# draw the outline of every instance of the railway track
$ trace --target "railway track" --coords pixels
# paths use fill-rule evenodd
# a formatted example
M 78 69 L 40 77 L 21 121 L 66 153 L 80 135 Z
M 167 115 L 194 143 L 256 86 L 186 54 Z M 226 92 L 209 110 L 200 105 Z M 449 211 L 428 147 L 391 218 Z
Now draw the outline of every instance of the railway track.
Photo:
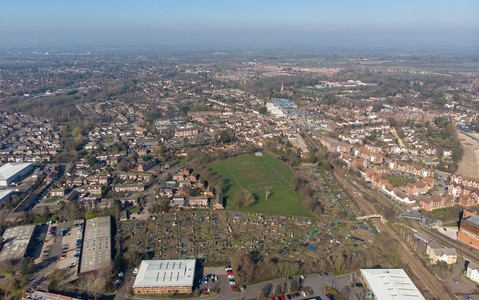
M 417 254 L 402 238 L 391 226 L 383 223 L 377 219 L 372 219 L 372 221 L 378 229 L 384 232 L 390 237 L 398 241 L 399 255 L 404 264 L 409 266 L 412 272 L 421 282 L 423 287 L 432 295 L 433 299 L 457 299 L 451 291 L 446 286 L 427 266 L 424 262 Z M 360 188 L 357 186 L 353 186 L 343 170 L 336 167 L 334 169 L 334 175 L 338 181 L 355 202 L 359 209 L 363 211 L 366 215 L 371 215 L 378 214 L 373 204 L 369 203 L 364 197 L 364 194 L 371 196 L 370 193 L 365 192 L 365 187 Z M 315 141 L 311 137 L 299 124 L 296 124 L 305 136 L 308 143 L 315 151 L 319 148 Z
M 421 282 L 423 287 L 425 287 L 434 298 L 435 299 L 458 299 L 447 288 L 444 283 L 432 273 L 419 256 L 409 246 L 395 230 L 390 226 L 381 222 L 376 219 L 372 219 L 373 223 L 380 231 L 384 232 L 389 236 L 398 241 L 399 254 L 402 261 L 410 267 L 411 271 Z M 362 192 L 353 186 L 346 177 L 344 172 L 338 168 L 335 168 L 334 173 L 335 176 L 338 181 L 349 194 L 363 212 L 368 215 L 378 214 L 373 205 L 365 199 Z
M 419 231 L 424 232 L 431 236 L 434 240 L 447 247 L 455 248 L 458 254 L 469 260 L 472 260 L 479 263 L 479 251 L 457 240 L 454 240 L 440 233 L 433 229 L 426 228 L 416 223 L 413 222 L 409 225 L 413 228 Z
M 457 240 L 454 240 L 442 234 L 436 230 L 422 226 L 421 224 L 415 222 L 411 222 L 410 226 L 416 230 L 427 233 L 438 242 L 447 247 L 456 248 L 458 254 L 462 256 L 467 259 L 479 262 L 479 251 L 472 247 Z M 355 183 L 354 182 L 350 182 L 351 185 L 363 193 L 372 197 L 375 196 L 369 191 L 367 191 L 366 187 L 359 182 Z M 401 213 L 405 211 L 401 207 L 395 206 L 395 209 L 400 210 Z M 349 175 L 348 178 L 352 178 Z M 344 175 L 347 176 L 347 174 Z

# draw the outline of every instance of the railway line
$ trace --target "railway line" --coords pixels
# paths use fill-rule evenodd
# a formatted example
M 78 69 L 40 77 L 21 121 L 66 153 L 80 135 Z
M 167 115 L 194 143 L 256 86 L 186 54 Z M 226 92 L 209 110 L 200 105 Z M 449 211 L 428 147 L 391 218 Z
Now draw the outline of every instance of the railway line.
M 455 248 L 458 254 L 466 259 L 475 261 L 479 261 L 479 251 L 457 240 L 454 240 L 440 233 L 433 229 L 427 228 L 417 223 L 413 222 L 409 225 L 418 231 L 426 233 L 442 245 L 448 247 Z
M 386 206 L 391 204 L 393 208 L 397 213 L 401 213 L 405 212 L 405 208 L 393 202 L 384 195 L 380 193 L 380 192 L 369 187 L 362 181 L 360 181 L 364 179 L 358 179 L 360 180 L 356 181 L 357 179 L 352 177 L 350 174 L 344 174 L 348 178 L 351 185 L 358 190 L 364 194 L 368 196 L 377 200 L 380 204 Z
M 377 228 L 391 237 L 398 241 L 399 254 L 402 261 L 410 267 L 411 271 L 421 282 L 423 286 L 427 288 L 430 294 L 436 299 L 457 299 L 439 278 L 434 275 L 421 259 L 392 227 L 387 224 L 383 224 L 379 219 L 372 219 L 372 221 Z M 363 212 L 368 215 L 372 215 L 377 213 L 373 205 L 366 200 L 362 192 L 360 191 L 351 184 L 343 171 L 335 167 L 334 174 L 338 181 L 349 194 Z
M 390 225 L 383 223 L 378 219 L 371 219 L 374 224 L 380 231 L 384 232 L 390 237 L 397 240 L 399 253 L 401 260 L 410 267 L 411 271 L 421 282 L 434 299 L 457 299 L 455 296 L 446 286 L 428 267 L 425 263 L 417 254 Z M 375 215 L 377 212 L 374 206 L 364 196 L 374 197 L 367 188 L 358 184 L 352 184 L 354 181 L 347 177 L 346 173 L 338 167 L 334 167 L 334 175 L 340 184 L 351 197 L 358 207 L 361 210 L 367 215 Z M 311 148 L 316 152 L 319 148 L 316 142 L 305 128 L 298 123 L 294 123 L 302 133 L 306 141 Z

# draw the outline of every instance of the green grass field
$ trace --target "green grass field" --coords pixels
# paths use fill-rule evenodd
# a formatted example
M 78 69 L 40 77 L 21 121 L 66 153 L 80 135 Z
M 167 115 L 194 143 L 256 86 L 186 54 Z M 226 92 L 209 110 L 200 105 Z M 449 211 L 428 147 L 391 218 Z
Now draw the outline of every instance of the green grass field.
M 294 190 L 291 185 L 291 180 L 293 173 L 289 166 L 274 157 L 267 155 L 259 157 L 252 155 L 243 155 L 229 159 L 213 162 L 209 166 L 219 174 L 224 179 L 227 184 L 228 190 L 225 196 L 228 198 L 232 196 L 239 190 L 243 188 L 252 192 L 259 201 L 255 204 L 243 210 L 247 211 L 288 215 L 313 216 L 304 206 L 300 196 Z M 265 199 L 266 194 L 265 189 L 270 189 L 271 193 L 268 199 Z M 227 202 L 227 209 L 231 209 Z
M 401 176 L 391 175 L 384 175 L 383 178 L 388 180 L 392 185 L 397 186 L 404 186 L 408 184 L 409 183 L 414 183 L 415 181 L 411 179 L 406 178 Z

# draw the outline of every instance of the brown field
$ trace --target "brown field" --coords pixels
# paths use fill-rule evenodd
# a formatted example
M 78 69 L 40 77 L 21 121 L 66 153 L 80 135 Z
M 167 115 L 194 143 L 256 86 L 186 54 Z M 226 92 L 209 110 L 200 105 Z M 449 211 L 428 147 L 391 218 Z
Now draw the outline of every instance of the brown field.
M 468 176 L 472 177 L 479 178 L 479 142 L 459 132 L 459 136 L 461 140 L 462 145 L 464 149 L 464 154 L 462 160 L 459 165 L 458 173 Z M 479 135 L 475 134 L 473 135 L 478 137 L 479 139 Z

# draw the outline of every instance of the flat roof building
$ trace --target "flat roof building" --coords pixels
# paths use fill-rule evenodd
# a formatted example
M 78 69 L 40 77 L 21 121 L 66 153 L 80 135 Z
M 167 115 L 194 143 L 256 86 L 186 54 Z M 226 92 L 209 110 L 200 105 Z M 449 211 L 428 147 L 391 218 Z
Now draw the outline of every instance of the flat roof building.
M 41 291 L 34 291 L 21 299 L 23 300 L 80 300 L 80 299 L 67 296 L 59 294 L 50 293 Z
M 133 286 L 133 290 L 135 294 L 171 294 L 173 293 L 188 294 L 192 293 L 196 263 L 196 259 L 188 259 L 184 260 L 144 260 L 141 264 Z
M 111 258 L 112 254 L 111 243 L 111 219 L 110 215 L 105 217 L 99 217 L 86 220 L 84 237 L 83 238 L 81 259 L 80 262 L 79 275 L 86 275 L 111 266 Z
M 0 190 L 0 204 L 5 202 L 9 202 L 11 197 L 12 192 L 13 191 L 8 189 L 6 190 Z
M 8 163 L 0 167 L 0 186 L 4 186 L 4 187 L 9 185 L 13 182 L 23 179 L 29 172 L 33 170 L 33 165 L 30 163 Z
M 425 299 L 424 297 L 403 269 L 361 269 L 360 271 L 366 285 L 374 295 L 374 299 L 381 300 L 404 300 Z
M 25 254 L 34 232 L 35 226 L 34 224 L 30 225 L 25 225 L 9 228 L 6 229 L 2 237 L 3 239 L 3 246 L 0 252 L 0 261 L 12 260 L 17 259 L 22 259 Z

